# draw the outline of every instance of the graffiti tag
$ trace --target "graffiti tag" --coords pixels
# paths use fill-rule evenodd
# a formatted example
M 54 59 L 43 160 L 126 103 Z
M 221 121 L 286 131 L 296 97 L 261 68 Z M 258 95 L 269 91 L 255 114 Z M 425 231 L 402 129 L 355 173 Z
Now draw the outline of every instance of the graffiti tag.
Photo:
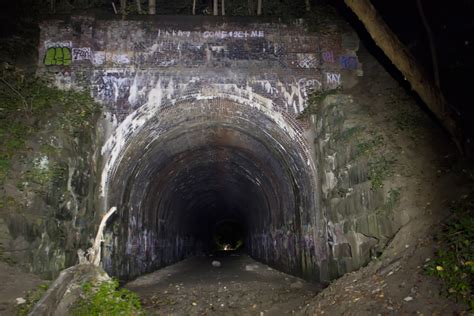
M 341 76 L 340 74 L 332 73 L 326 73 L 326 80 L 328 84 L 335 85 L 339 85 L 340 83 Z
M 74 61 L 91 60 L 92 58 L 92 52 L 90 47 L 85 47 L 81 48 L 72 48 L 72 56 Z
M 339 61 L 342 68 L 347 69 L 357 69 L 358 64 L 357 57 L 353 56 L 341 56 Z
M 70 48 L 66 47 L 52 47 L 47 50 L 44 60 L 44 64 L 47 66 L 56 65 L 62 65 L 66 66 L 70 65 L 72 60 L 71 56 L 71 52 Z
M 322 53 L 322 58 L 324 62 L 330 63 L 334 63 L 334 56 L 332 51 L 326 51 Z

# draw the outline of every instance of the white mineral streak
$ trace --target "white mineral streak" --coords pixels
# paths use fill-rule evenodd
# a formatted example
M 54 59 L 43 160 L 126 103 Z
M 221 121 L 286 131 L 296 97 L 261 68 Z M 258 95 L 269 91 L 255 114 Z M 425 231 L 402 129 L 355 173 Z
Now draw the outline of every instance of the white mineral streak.
M 307 158 L 311 156 L 310 150 L 306 146 L 303 140 L 303 136 L 290 125 L 281 113 L 275 110 L 271 99 L 262 96 L 254 93 L 251 87 L 240 88 L 235 84 L 214 84 L 208 89 L 199 93 L 188 95 L 184 97 L 180 95 L 178 99 L 173 99 L 176 95 L 177 90 L 181 91 L 182 86 L 176 88 L 172 80 L 164 87 L 160 78 L 148 94 L 148 102 L 125 118 L 123 122 L 115 128 L 115 132 L 110 136 L 103 147 L 101 152 L 106 162 L 101 177 L 101 194 L 107 201 L 107 185 L 109 180 L 116 171 L 125 152 L 128 145 L 128 141 L 132 135 L 137 134 L 150 118 L 155 117 L 161 106 L 164 98 L 173 104 L 180 100 L 186 99 L 207 100 L 218 98 L 226 99 L 257 109 L 272 119 L 282 130 L 286 132 L 291 139 L 296 140 L 300 139 Z M 132 103 L 137 101 L 139 96 L 137 79 L 136 77 L 130 90 L 129 101 Z M 292 104 L 297 111 L 296 105 L 301 111 L 305 99 L 298 95 L 298 102 L 295 100 Z M 262 82 L 263 87 L 267 90 L 267 93 L 278 93 L 277 89 L 271 87 L 268 82 Z M 300 153 L 301 159 L 306 162 L 311 169 L 315 170 L 314 163 L 309 159 L 303 157 L 303 153 Z M 284 152 L 284 146 L 277 140 L 273 138 L 270 134 L 266 133 Z M 288 100 L 292 98 L 297 93 L 298 89 L 294 88 L 291 94 L 287 94 Z M 282 91 L 286 91 L 284 87 L 281 86 Z M 199 78 L 195 78 L 194 81 L 199 81 Z M 160 138 L 158 134 L 155 139 Z

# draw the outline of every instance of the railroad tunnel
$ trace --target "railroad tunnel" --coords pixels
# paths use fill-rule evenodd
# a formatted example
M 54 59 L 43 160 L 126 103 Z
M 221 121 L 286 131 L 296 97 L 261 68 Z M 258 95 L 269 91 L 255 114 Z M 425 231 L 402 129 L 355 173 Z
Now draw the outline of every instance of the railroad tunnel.
M 342 92 L 363 80 L 363 70 L 358 58 L 359 40 L 353 30 L 332 22 L 327 24 L 328 32 L 308 32 L 303 24 L 287 24 L 227 18 L 223 20 L 206 17 L 162 17 L 158 20 L 132 19 L 125 22 L 75 15 L 69 20 L 48 20 L 41 24 L 38 75 L 53 79 L 58 88 L 87 90 L 101 106 L 101 119 L 96 129 L 96 148 L 91 174 L 99 174 L 93 185 L 98 188 L 89 199 L 94 206 L 87 208 L 78 245 L 86 249 L 88 241 L 96 231 L 104 214 L 114 206 L 118 211 L 107 221 L 103 239 L 101 262 L 108 273 L 126 281 L 191 256 L 209 253 L 220 247 L 234 248 L 238 245 L 252 257 L 282 271 L 314 281 L 328 281 L 367 264 L 375 247 L 382 247 L 399 226 L 399 218 L 379 211 L 385 205 L 390 187 L 373 189 L 369 176 L 370 170 L 367 158 L 359 154 L 359 132 L 365 129 L 364 110 Z M 325 101 L 315 105 L 310 95 Z
M 143 125 L 139 131 L 131 135 L 115 163 L 113 175 L 109 175 L 107 201 L 109 206 L 117 206 L 119 210 L 109 223 L 104 248 L 103 262 L 111 274 L 128 279 L 178 261 L 192 255 L 207 254 L 223 246 L 234 248 L 239 244 L 254 258 L 296 275 L 303 274 L 302 260 L 301 233 L 302 224 L 310 224 L 316 213 L 316 192 L 313 163 L 302 143 L 298 142 L 290 124 L 284 126 L 285 118 L 275 117 L 276 113 L 260 111 L 258 104 L 252 107 L 229 99 L 214 98 L 210 99 L 184 101 L 163 110 Z

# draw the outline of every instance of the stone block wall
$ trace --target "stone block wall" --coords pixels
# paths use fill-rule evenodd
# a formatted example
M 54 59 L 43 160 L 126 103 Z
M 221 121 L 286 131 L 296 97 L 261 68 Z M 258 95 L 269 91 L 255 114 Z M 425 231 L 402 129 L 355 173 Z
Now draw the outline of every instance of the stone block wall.
M 378 256 L 388 241 L 402 225 L 400 215 L 394 211 L 399 199 L 399 190 L 390 186 L 389 163 L 377 151 L 384 145 L 377 143 L 377 136 L 371 135 L 365 131 L 366 113 L 359 104 L 355 103 L 349 95 L 338 94 L 327 96 L 317 109 L 317 113 L 311 117 L 317 136 L 314 141 L 315 160 L 321 182 L 322 202 L 327 223 L 327 229 L 329 250 L 328 275 L 330 280 L 367 264 L 372 258 Z

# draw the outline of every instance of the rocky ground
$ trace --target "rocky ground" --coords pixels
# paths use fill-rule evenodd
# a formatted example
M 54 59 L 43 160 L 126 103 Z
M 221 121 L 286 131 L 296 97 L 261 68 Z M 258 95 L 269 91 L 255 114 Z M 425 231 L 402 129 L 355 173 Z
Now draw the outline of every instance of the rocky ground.
M 137 292 L 142 299 L 145 310 L 152 315 L 270 315 L 291 314 L 300 312 L 320 290 L 319 286 L 309 283 L 290 275 L 280 272 L 254 260 L 244 253 L 223 253 L 219 255 L 191 258 L 139 278 L 127 284 L 126 288 Z

